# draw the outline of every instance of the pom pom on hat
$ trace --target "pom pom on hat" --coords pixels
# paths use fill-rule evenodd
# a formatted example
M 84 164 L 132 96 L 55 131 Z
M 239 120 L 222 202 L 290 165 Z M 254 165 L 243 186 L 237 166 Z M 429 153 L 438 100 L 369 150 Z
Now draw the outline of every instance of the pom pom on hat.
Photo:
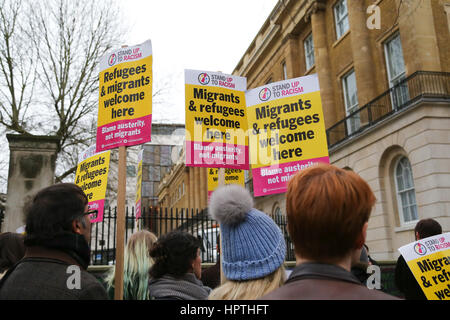
M 286 253 L 286 247 L 284 237 L 279 227 L 269 216 L 253 207 L 253 198 L 246 189 L 238 185 L 229 185 L 218 188 L 212 195 L 210 199 L 209 210 L 210 215 L 220 223 L 221 233 L 221 253 L 222 269 L 225 276 L 228 280 L 242 281 L 261 278 L 274 272 L 283 264 Z
M 253 207 L 253 199 L 248 190 L 238 185 L 226 185 L 220 187 L 211 195 L 209 207 L 209 212 L 213 219 L 217 220 L 219 223 L 232 226 L 240 223 L 244 221 L 248 213 Z

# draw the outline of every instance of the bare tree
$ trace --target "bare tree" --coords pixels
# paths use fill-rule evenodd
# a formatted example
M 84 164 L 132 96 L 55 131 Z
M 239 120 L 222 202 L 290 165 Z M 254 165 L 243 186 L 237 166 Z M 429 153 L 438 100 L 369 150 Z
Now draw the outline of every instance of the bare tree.
M 96 117 L 98 94 L 98 59 L 109 50 L 123 43 L 125 33 L 121 23 L 119 7 L 114 1 L 69 0 L 43 0 L 35 1 L 13 0 L 0 0 L 0 122 L 7 131 L 31 135 L 44 134 L 57 136 L 60 140 L 58 148 L 57 180 L 61 180 L 75 171 L 78 152 L 95 141 Z

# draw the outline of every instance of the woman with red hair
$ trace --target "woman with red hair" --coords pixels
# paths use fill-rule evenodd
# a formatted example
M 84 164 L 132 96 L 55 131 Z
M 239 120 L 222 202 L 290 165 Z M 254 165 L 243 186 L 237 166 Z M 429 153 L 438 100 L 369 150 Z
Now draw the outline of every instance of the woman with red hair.
M 297 265 L 286 282 L 283 286 L 264 297 L 264 299 L 286 300 L 293 299 L 394 299 L 396 298 L 376 290 L 369 290 L 350 272 L 352 257 L 356 249 L 360 251 L 365 242 L 369 217 L 376 200 L 374 195 L 368 184 L 356 173 L 338 168 L 332 165 L 320 164 L 299 172 L 290 180 L 287 193 L 286 206 L 288 225 L 288 231 L 295 248 Z

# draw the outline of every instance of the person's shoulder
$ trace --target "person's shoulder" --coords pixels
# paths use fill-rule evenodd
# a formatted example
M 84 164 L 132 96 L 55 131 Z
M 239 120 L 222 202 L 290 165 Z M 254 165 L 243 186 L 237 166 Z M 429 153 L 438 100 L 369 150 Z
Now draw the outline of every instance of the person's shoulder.
M 80 293 L 79 299 L 84 300 L 108 300 L 109 296 L 103 284 L 96 277 L 85 270 L 81 270 Z

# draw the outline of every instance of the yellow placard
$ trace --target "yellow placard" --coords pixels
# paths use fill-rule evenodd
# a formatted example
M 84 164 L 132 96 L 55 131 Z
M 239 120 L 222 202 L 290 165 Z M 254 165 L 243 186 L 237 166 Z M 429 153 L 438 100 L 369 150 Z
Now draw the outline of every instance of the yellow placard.
M 100 93 L 99 100 L 98 127 L 117 121 L 141 118 L 151 114 L 152 98 L 152 88 L 151 84 L 152 70 L 152 56 L 147 57 L 136 61 L 124 63 L 120 68 L 113 66 L 100 72 L 99 79 Z
M 428 300 L 450 300 L 450 232 L 419 240 L 398 249 L 407 263 L 416 280 L 420 286 Z
M 151 141 L 152 101 L 152 52 L 151 41 L 149 40 L 141 44 L 131 47 L 120 48 L 106 53 L 100 60 L 98 113 L 96 143 L 96 151 L 99 152 L 123 146 L 132 146 Z
M 240 185 L 245 186 L 245 171 L 240 169 L 232 169 L 224 168 L 224 185 L 232 184 L 236 184 Z M 219 183 L 219 174 L 218 176 L 219 168 L 208 168 L 208 196 L 210 196 L 213 191 L 218 187 Z
M 328 147 L 321 101 L 320 92 L 316 91 L 298 96 L 294 96 L 283 98 L 249 107 L 247 115 L 250 129 L 250 140 L 251 150 L 250 157 L 252 168 L 264 167 L 270 165 L 282 164 L 309 159 L 328 157 Z
M 285 80 L 246 91 L 247 115 L 249 132 L 250 160 L 252 171 L 254 196 L 262 196 L 286 192 L 289 179 L 299 171 L 318 163 L 329 163 L 328 147 L 318 79 L 317 74 L 303 77 Z
M 185 70 L 185 93 L 186 115 L 186 166 L 217 167 L 240 169 L 248 169 L 249 165 L 248 158 L 248 143 L 245 95 L 246 85 L 246 78 L 214 72 L 209 72 L 194 70 Z
M 103 216 L 105 197 L 107 185 L 110 159 L 110 151 L 98 153 L 95 153 L 96 148 L 95 144 L 82 153 L 79 159 L 75 177 L 75 184 L 79 186 L 87 196 L 89 209 L 92 210 L 96 209 L 98 212 L 97 216 L 91 218 L 91 222 L 98 222 L 103 220 Z
M 77 167 L 75 183 L 85 192 L 89 202 L 100 200 L 105 198 L 107 183 L 107 179 L 109 170 L 110 152 L 102 152 L 104 153 L 97 154 L 79 163 Z

